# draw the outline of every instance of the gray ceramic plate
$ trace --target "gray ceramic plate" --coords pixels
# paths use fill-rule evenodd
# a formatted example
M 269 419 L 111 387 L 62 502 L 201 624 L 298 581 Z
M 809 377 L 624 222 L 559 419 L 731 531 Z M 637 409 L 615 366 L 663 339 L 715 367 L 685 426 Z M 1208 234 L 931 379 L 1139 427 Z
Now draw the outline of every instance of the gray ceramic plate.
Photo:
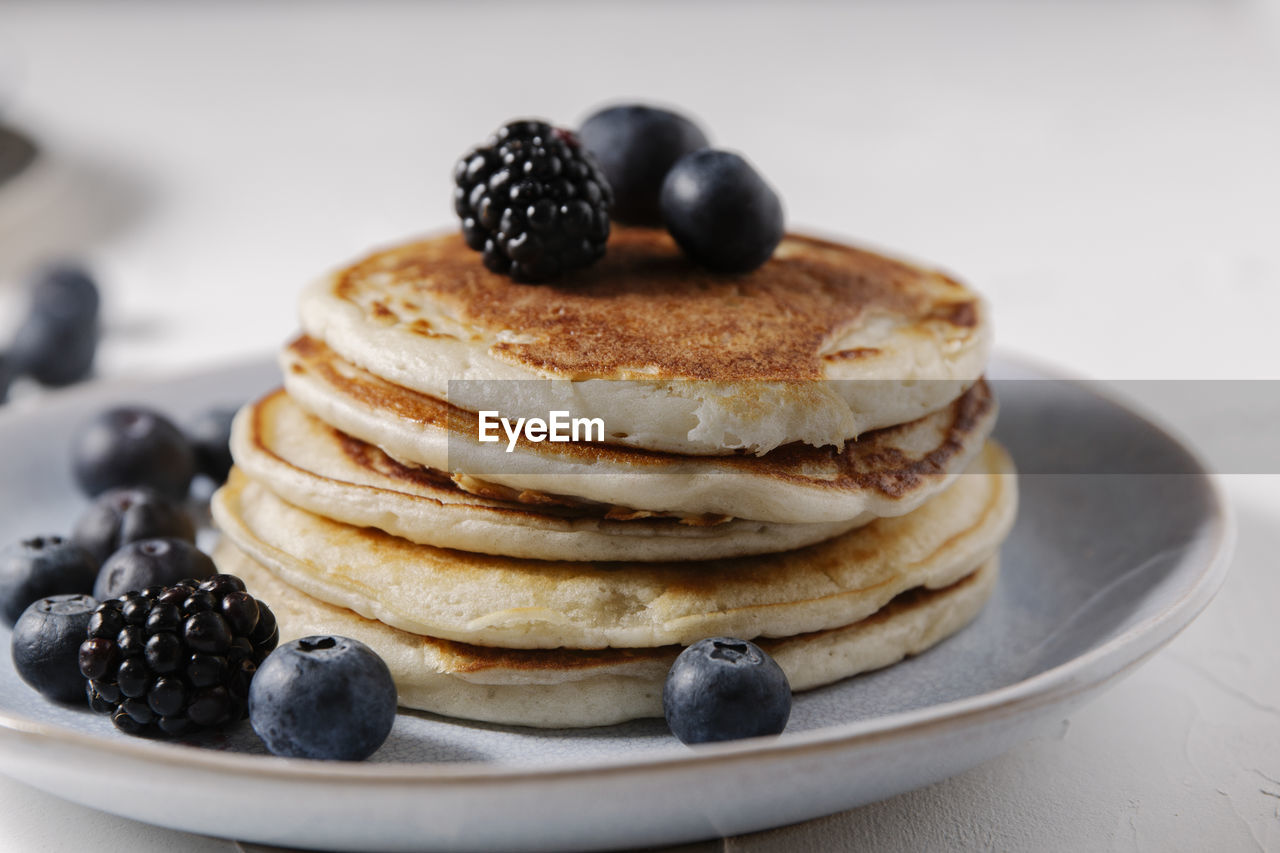
M 456 723 L 423 714 L 401 714 L 388 743 L 371 761 L 360 764 L 311 763 L 266 757 L 248 727 L 189 746 L 143 741 L 116 734 L 105 717 L 48 704 L 18 681 L 6 655 L 0 655 L 0 771 L 68 799 L 120 815 L 185 830 L 290 846 L 353 850 L 580 849 L 663 844 L 746 832 L 820 816 L 939 780 L 984 761 L 1049 726 L 1160 648 L 1205 606 L 1224 578 L 1232 528 L 1221 495 L 1192 455 L 1166 434 L 1120 406 L 1062 381 L 1004 382 L 999 434 L 1021 467 L 1022 504 L 1016 529 L 1005 547 L 1001 582 L 994 598 L 974 625 L 929 652 L 900 665 L 799 696 L 787 732 L 781 737 L 686 749 L 673 740 L 659 720 L 586 731 L 548 732 Z M 37 408 L 0 417 L 0 540 L 66 529 L 83 504 L 67 474 L 68 437 L 79 423 L 110 402 L 146 401 L 182 417 L 207 405 L 240 401 L 276 382 L 274 366 L 267 361 L 163 382 L 93 386 L 58 396 Z M 1001 359 L 993 373 L 1013 378 L 1046 380 L 1037 370 Z

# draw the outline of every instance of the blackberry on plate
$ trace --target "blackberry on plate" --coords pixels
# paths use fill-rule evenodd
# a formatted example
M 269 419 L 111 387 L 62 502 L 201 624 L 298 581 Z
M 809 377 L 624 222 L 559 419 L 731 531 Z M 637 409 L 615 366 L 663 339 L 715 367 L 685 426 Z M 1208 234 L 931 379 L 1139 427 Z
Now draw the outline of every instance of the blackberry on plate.
M 156 538 L 174 538 L 195 543 L 195 527 L 193 521 L 181 504 L 147 487 L 128 487 L 114 489 L 100 494 L 74 524 L 71 540 L 88 551 L 101 563 L 106 561 L 118 548 L 135 541 Z
M 180 735 L 206 728 L 215 728 L 247 718 L 249 687 L 258 667 L 278 644 L 279 632 L 270 608 L 246 592 L 243 582 L 231 575 L 217 575 L 203 582 L 185 580 L 175 585 L 153 587 L 102 602 L 89 619 L 86 638 L 79 648 L 79 671 L 88 681 L 86 692 L 91 709 L 111 715 L 113 723 L 125 733 Z
M 482 252 L 486 268 L 524 282 L 546 282 L 565 272 L 590 265 L 603 256 L 610 228 L 611 189 L 598 166 L 572 133 L 537 120 L 521 120 L 504 125 L 486 143 L 461 157 L 455 169 L 455 209 L 462 222 L 462 231 L 469 248 Z

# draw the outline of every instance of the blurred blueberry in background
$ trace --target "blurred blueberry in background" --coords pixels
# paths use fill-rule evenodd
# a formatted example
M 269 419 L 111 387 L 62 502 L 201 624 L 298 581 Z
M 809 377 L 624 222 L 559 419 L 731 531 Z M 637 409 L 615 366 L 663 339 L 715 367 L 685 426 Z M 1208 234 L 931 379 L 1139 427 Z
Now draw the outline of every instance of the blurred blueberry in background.
M 18 377 L 27 376 L 46 386 L 61 387 L 83 380 L 91 374 L 99 336 L 100 295 L 97 285 L 90 274 L 80 266 L 66 263 L 47 267 L 36 275 L 32 283 L 29 307 L 0 369 L 0 400 L 6 396 L 10 383 Z

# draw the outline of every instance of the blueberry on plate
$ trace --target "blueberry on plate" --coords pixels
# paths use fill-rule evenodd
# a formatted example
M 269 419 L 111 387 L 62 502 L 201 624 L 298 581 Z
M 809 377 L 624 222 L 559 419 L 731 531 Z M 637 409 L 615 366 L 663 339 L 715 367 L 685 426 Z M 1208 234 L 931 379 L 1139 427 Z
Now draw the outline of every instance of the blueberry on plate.
M 237 722 L 247 717 L 249 689 L 259 665 L 276 646 L 279 636 L 275 618 L 268 606 L 249 594 L 240 578 L 220 574 L 201 583 L 189 579 L 170 586 L 158 586 L 102 602 L 92 615 L 78 652 L 79 674 L 89 681 L 80 687 L 93 711 L 111 715 L 114 726 L 129 734 L 180 735 Z
M 188 440 L 194 451 L 197 465 L 197 472 L 220 484 L 225 482 L 233 463 L 229 445 L 232 425 L 237 409 L 228 407 L 219 407 L 204 411 L 188 423 L 186 433 Z
M 78 655 L 92 615 L 98 605 L 97 601 L 85 595 L 60 595 L 40 599 L 26 609 L 15 624 L 12 639 L 12 657 L 16 672 L 27 684 L 51 700 L 62 702 L 82 701 L 85 694 L 85 685 L 78 666 Z
M 0 551 L 0 621 L 12 627 L 28 606 L 39 599 L 55 595 L 87 593 L 92 591 L 98 572 L 98 561 L 85 549 L 56 535 L 27 538 Z
M 582 124 L 579 135 L 582 144 L 595 158 L 614 192 L 614 203 L 610 216 L 619 222 L 641 225 L 661 226 L 663 221 L 659 201 L 663 180 L 671 167 L 681 156 L 708 146 L 708 141 L 702 130 L 686 117 L 668 110 L 640 104 L 627 104 L 605 108 L 593 114 Z
M 173 538 L 195 543 L 195 525 L 181 504 L 148 487 L 124 487 L 110 490 L 99 495 L 75 523 L 71 539 L 90 553 L 102 564 L 121 546 L 144 539 Z
M 82 427 L 73 443 L 73 473 L 82 490 L 91 497 L 119 486 L 148 486 L 175 500 L 186 498 L 195 470 L 195 454 L 183 433 L 163 415 L 145 407 L 131 406 L 107 410 Z
M 683 650 L 671 667 L 663 691 L 664 715 L 673 734 L 685 744 L 709 742 L 778 734 L 785 728 L 791 710 L 792 694 L 786 675 L 775 661 L 755 644 L 743 640 L 720 637 L 700 641 Z
M 172 585 L 186 579 L 203 580 L 216 575 L 216 567 L 211 559 L 189 542 L 172 538 L 143 539 L 124 545 L 108 558 L 99 571 L 94 588 L 94 597 L 104 601 L 131 592 Z
M 396 715 L 397 693 L 386 663 L 364 643 L 338 636 L 311 636 L 282 645 L 263 662 L 250 688 L 249 710 L 252 727 L 273 754 L 287 757 L 357 761 L 371 756 L 387 739 Z
M 741 273 L 756 269 L 772 256 L 784 233 L 784 217 L 781 203 L 777 195 L 746 160 L 732 152 L 704 149 L 684 156 L 667 173 L 661 192 L 661 210 L 667 228 L 685 253 L 698 264 L 716 272 Z

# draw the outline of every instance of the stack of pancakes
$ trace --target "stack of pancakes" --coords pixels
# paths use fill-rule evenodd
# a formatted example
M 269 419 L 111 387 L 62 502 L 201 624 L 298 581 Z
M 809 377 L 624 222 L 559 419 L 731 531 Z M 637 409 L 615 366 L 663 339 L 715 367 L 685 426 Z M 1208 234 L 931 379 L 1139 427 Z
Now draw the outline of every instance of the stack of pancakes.
M 969 623 L 994 588 L 998 548 L 1012 525 L 1017 495 L 1009 457 L 989 440 L 996 404 L 982 378 L 991 338 L 987 308 L 973 292 L 944 275 L 842 245 L 789 236 L 765 266 L 745 276 L 699 272 L 661 230 L 618 229 L 601 263 L 555 286 L 528 286 L 488 272 L 456 234 L 385 249 L 313 285 L 302 296 L 302 334 L 283 351 L 284 387 L 245 407 L 236 420 L 231 443 L 237 466 L 212 506 L 224 536 L 215 559 L 276 610 L 283 638 L 333 632 L 366 642 L 389 663 L 403 706 L 488 722 L 554 727 L 599 725 L 660 714 L 666 669 L 683 646 L 714 635 L 752 639 L 777 659 L 797 691 L 812 688 L 919 653 Z M 478 411 L 547 419 L 548 400 L 576 416 L 601 418 L 605 441 L 480 443 Z

